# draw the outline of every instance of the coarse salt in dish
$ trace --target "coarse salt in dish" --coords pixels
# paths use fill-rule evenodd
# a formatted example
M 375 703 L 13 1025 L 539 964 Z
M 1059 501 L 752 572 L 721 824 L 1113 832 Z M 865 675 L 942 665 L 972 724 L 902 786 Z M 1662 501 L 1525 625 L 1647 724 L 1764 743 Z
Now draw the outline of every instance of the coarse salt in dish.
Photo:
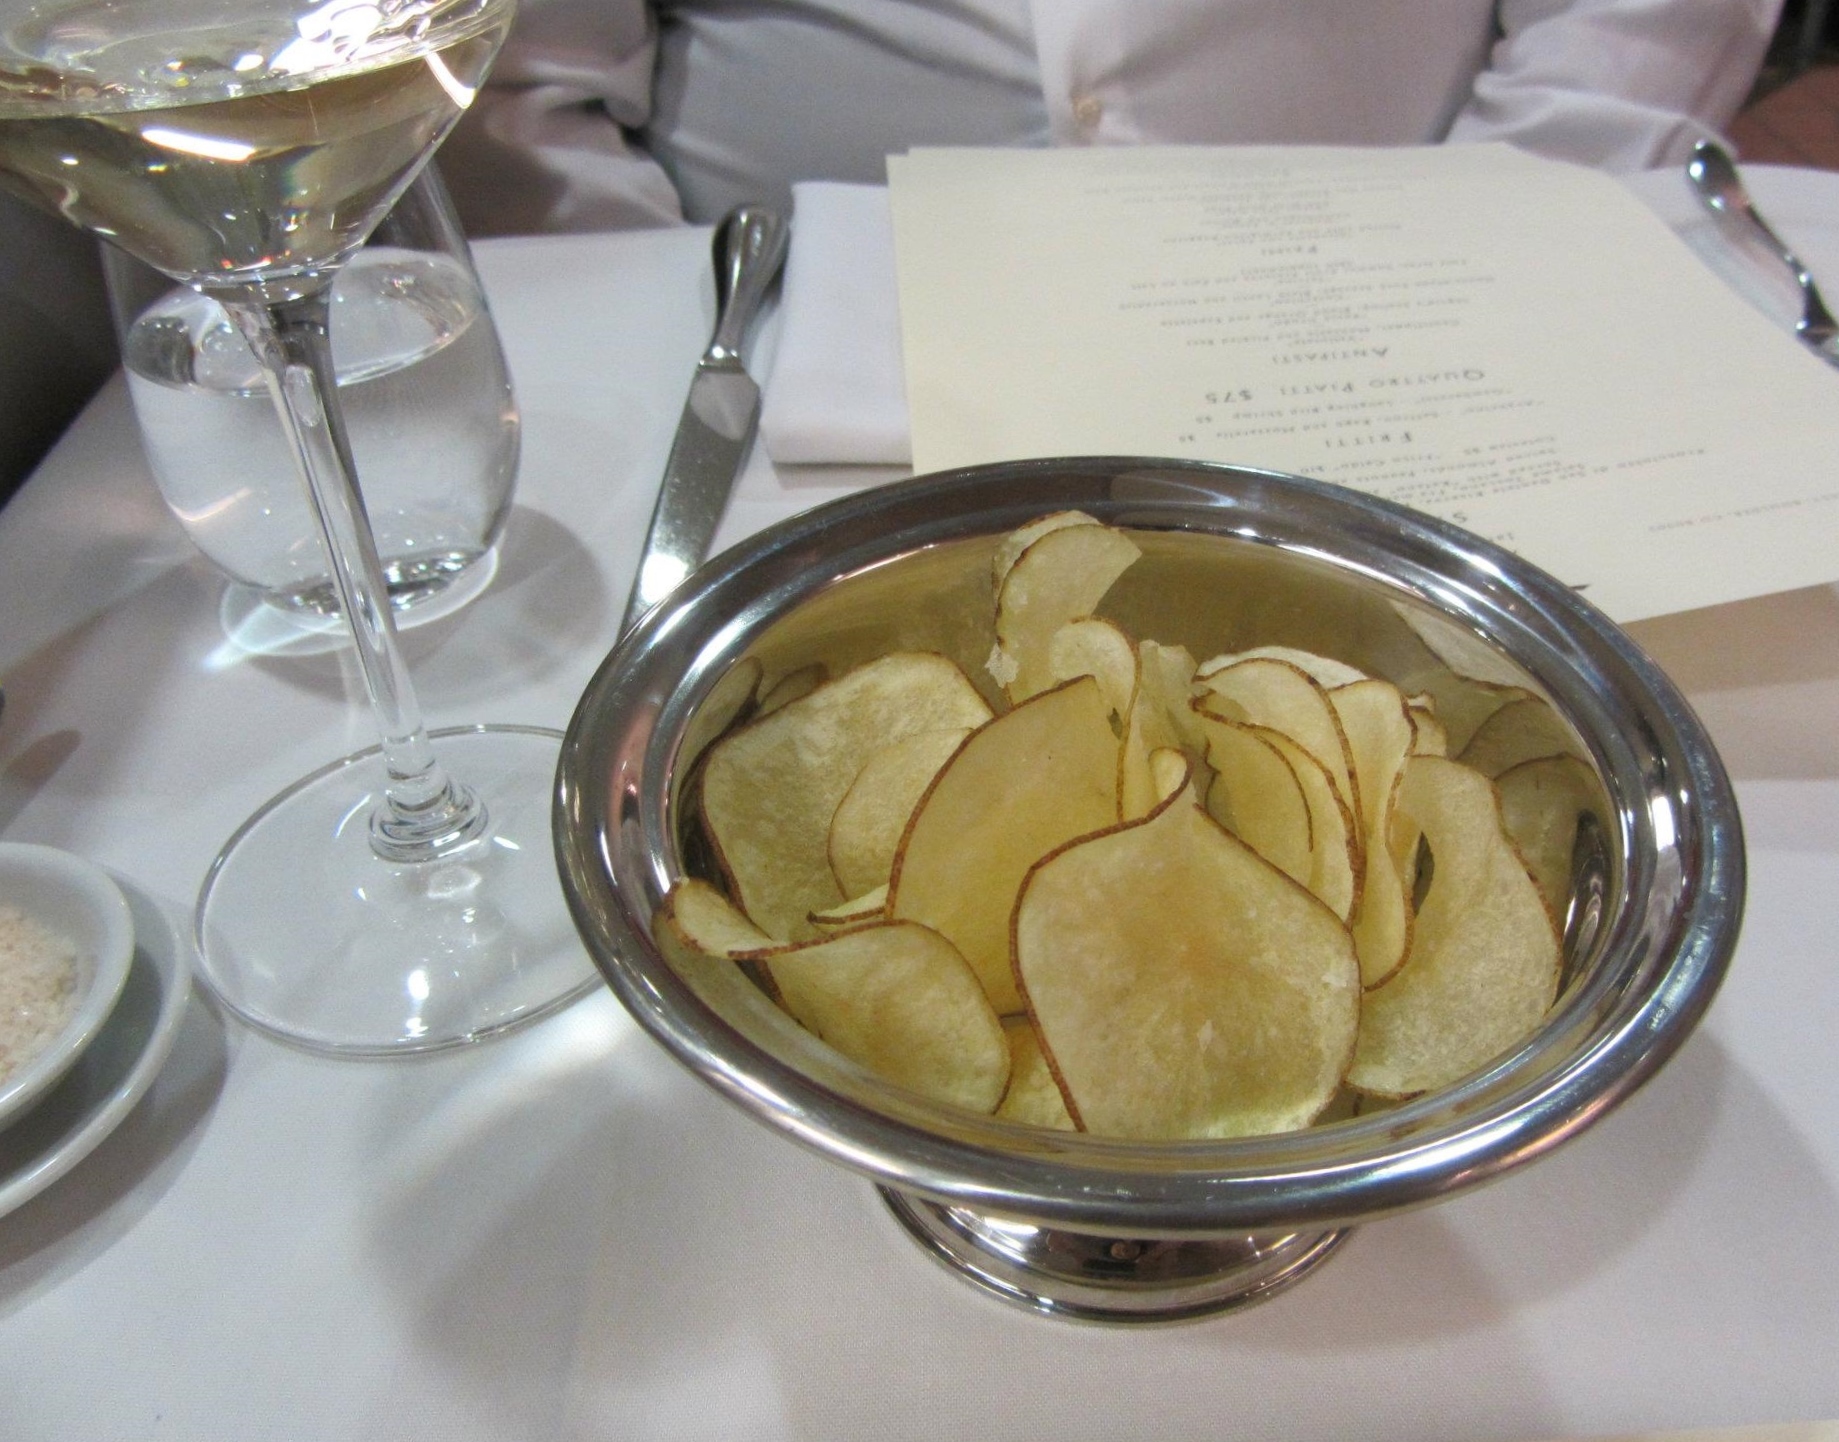
M 120 998 L 134 954 L 134 926 L 125 896 L 109 875 L 94 863 L 56 848 L 19 843 L 0 843 L 0 1128 L 33 1106 L 69 1071 L 102 1028 Z
M 5 1081 L 51 1042 L 67 1023 L 76 1007 L 78 974 L 76 952 L 69 940 L 15 906 L 0 905 L 0 1083 Z

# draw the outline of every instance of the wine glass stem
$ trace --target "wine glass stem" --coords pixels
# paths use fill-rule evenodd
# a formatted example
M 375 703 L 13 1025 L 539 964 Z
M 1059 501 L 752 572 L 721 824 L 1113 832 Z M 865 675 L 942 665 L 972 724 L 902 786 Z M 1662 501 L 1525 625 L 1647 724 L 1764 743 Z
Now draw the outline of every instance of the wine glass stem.
M 451 778 L 433 753 L 396 632 L 385 576 L 360 489 L 340 408 L 329 338 L 329 286 L 300 297 L 272 302 L 219 295 L 261 362 L 285 432 L 322 531 L 333 580 L 354 644 L 363 682 L 379 733 L 388 776 L 383 796 L 371 818 L 371 846 L 387 860 L 412 862 L 437 859 L 473 842 L 487 829 L 486 809 L 474 793 Z

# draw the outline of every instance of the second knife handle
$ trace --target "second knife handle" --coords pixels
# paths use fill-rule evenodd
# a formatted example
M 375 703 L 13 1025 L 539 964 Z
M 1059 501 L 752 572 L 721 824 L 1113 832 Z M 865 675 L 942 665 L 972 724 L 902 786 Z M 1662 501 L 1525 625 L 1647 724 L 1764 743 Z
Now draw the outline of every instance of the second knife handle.
M 746 332 L 785 260 L 789 239 L 789 225 L 781 214 L 762 205 L 746 204 L 733 209 L 716 229 L 713 244 L 717 307 L 716 327 L 704 360 L 706 364 L 739 364 Z

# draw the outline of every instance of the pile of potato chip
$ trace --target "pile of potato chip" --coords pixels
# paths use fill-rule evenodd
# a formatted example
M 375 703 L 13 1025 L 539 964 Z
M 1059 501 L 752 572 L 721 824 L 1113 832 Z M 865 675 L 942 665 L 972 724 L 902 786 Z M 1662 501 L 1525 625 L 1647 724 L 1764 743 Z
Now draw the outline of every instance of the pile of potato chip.
M 1555 1000 L 1578 820 L 1596 804 L 1595 778 L 1547 703 L 1521 688 L 1478 683 L 1465 689 L 1459 736 L 1433 701 L 1326 657 L 1274 646 L 1197 661 L 1184 649 L 1133 636 L 1096 614 L 1107 591 L 1141 553 L 1130 536 L 1079 512 L 1048 515 L 1005 538 L 994 556 L 995 640 L 984 690 L 940 654 L 897 651 L 832 678 L 801 673 L 772 688 L 702 758 L 699 820 L 721 882 L 688 878 L 670 891 L 654 928 L 665 952 L 735 960 L 799 1023 L 845 1056 L 924 1096 L 1021 1122 L 1127 1138 L 1222 1138 L 1280 1131 L 1447 1085 L 1529 1033 Z

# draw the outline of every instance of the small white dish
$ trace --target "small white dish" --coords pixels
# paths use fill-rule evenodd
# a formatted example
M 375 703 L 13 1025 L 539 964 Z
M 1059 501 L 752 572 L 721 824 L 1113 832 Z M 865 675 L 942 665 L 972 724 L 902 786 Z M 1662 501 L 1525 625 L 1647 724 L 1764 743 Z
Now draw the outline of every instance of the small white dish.
M 135 942 L 132 965 L 121 998 L 91 1046 L 31 1112 L 0 1134 L 0 1217 L 4 1217 L 72 1171 L 124 1121 L 151 1088 L 170 1055 L 189 1007 L 191 957 L 190 942 L 158 904 L 125 882 L 121 885 L 133 918 Z
M 133 959 L 135 930 L 128 903 L 111 877 L 96 864 L 52 847 L 0 842 L 0 906 L 11 906 L 70 943 L 75 953 L 77 974 L 75 1007 L 63 1027 L 47 1044 L 0 1081 L 0 1130 L 9 1126 L 39 1102 L 62 1079 L 99 1034 L 119 1000 Z

